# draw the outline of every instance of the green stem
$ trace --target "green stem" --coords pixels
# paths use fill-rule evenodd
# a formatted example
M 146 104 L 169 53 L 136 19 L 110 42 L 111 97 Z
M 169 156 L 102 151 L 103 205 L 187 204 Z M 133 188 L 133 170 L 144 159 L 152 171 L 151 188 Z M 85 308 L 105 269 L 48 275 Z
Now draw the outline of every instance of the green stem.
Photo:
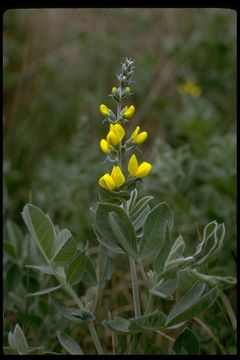
M 152 288 L 151 284 L 146 274 L 141 261 L 139 258 L 138 262 L 139 268 L 143 279 L 147 287 L 150 289 Z
M 130 355 L 135 354 L 137 346 L 138 346 L 140 339 L 142 335 L 142 333 L 137 333 L 139 334 L 134 335 L 133 339 L 131 343 L 128 351 L 128 355 Z M 145 310 L 144 315 L 146 315 L 151 312 L 151 311 L 153 307 L 155 298 L 154 297 L 152 294 L 150 294 L 148 300 L 147 305 Z
M 87 325 L 88 327 L 94 342 L 96 348 L 99 355 L 103 355 L 104 354 L 99 338 L 97 333 L 96 332 L 93 322 L 87 322 Z M 71 286 L 70 286 L 66 284 L 64 286 L 67 291 L 72 297 L 79 308 L 79 309 L 83 310 L 84 308 L 83 303 L 82 305 L 81 301 Z
M 134 305 L 135 317 L 137 317 L 141 316 L 141 311 L 140 304 L 138 287 L 137 280 L 137 273 L 135 261 L 133 258 L 129 257 L 130 268 L 131 274 L 132 283 L 133 299 Z

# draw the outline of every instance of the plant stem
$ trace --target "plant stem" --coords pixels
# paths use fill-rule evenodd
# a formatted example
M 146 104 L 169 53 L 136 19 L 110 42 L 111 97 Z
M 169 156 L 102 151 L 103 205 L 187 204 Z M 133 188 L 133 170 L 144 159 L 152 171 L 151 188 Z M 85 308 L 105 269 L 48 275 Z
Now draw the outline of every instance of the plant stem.
M 135 317 L 137 317 L 141 316 L 141 311 L 140 304 L 138 287 L 137 280 L 137 272 L 136 267 L 135 260 L 130 257 L 129 258 L 130 267 L 132 283 L 133 299 L 134 305 Z
M 99 338 L 97 333 L 96 332 L 93 322 L 87 322 L 87 325 L 88 327 L 94 342 L 96 348 L 99 355 L 103 355 L 104 354 Z M 72 297 L 79 308 L 79 309 L 83 310 L 84 308 L 84 307 L 81 301 L 71 286 L 70 286 L 66 284 L 64 286 L 67 291 Z
M 152 287 L 150 282 L 146 274 L 141 261 L 139 258 L 138 262 L 139 268 L 143 279 L 146 285 L 149 289 Z
M 128 355 L 134 354 L 136 352 L 136 348 L 137 348 L 139 342 L 142 335 L 142 333 L 137 333 L 139 334 L 135 334 L 132 341 L 130 345 L 130 347 L 128 351 Z M 152 294 L 150 294 L 148 300 L 147 305 L 145 310 L 144 315 L 146 315 L 151 312 L 151 311 L 153 307 L 155 298 L 154 297 Z

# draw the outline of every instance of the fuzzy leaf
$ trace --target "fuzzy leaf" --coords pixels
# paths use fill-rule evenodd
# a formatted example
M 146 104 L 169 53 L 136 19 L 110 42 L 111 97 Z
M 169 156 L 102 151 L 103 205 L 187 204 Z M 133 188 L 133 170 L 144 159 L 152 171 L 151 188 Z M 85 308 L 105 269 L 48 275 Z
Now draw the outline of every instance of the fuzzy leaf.
M 56 246 L 53 259 L 54 263 L 58 265 L 59 266 L 66 264 L 76 253 L 77 249 L 76 242 L 71 233 L 68 229 L 65 229 L 61 230 L 57 237 Z
M 185 328 L 177 337 L 173 345 L 173 350 L 175 354 L 180 355 L 199 355 L 200 351 L 200 346 L 199 341 L 197 337 L 194 333 L 193 331 L 188 328 Z
M 54 227 L 48 216 L 43 213 L 39 208 L 31 204 L 24 205 L 24 208 L 22 214 L 25 223 L 29 231 L 35 239 L 41 251 L 45 257 L 47 261 L 51 260 L 56 241 L 56 236 Z
M 70 355 L 84 355 L 84 354 L 81 348 L 77 342 L 74 339 L 67 335 L 63 332 L 59 330 L 57 332 L 57 337 L 60 343 L 63 347 L 63 348 L 67 350 Z
M 29 297 L 34 296 L 44 295 L 57 290 L 62 287 L 62 285 L 58 285 L 58 286 L 48 288 L 40 290 L 40 291 L 34 293 L 30 293 L 25 296 Z
M 167 204 L 164 202 L 155 206 L 150 212 L 145 222 L 144 227 L 144 231 L 143 236 L 141 240 L 140 247 L 140 251 L 141 259 L 144 259 L 152 255 L 158 251 L 161 247 L 163 243 L 164 239 L 164 233 L 166 222 L 171 230 L 173 223 L 173 215 L 171 210 Z
M 155 310 L 155 311 L 147 315 L 144 315 L 140 317 L 136 318 L 130 320 L 129 331 L 132 333 L 138 333 L 154 331 L 165 327 L 166 318 L 167 318 L 165 314 L 159 310 Z
M 109 321 L 105 320 L 102 321 L 102 325 L 108 329 L 115 332 L 120 333 L 127 333 L 129 332 L 128 328 L 130 323 L 130 321 L 118 316 L 117 316 L 113 318 L 115 319 Z
M 171 233 L 169 228 L 168 223 L 166 223 L 164 233 L 164 238 L 163 243 L 157 256 L 153 265 L 154 270 L 159 274 L 162 272 L 163 272 L 165 264 L 169 255 L 170 251 L 172 247 L 172 240 Z
M 100 288 L 104 288 L 108 280 L 110 280 L 112 274 L 113 268 L 113 262 L 111 257 L 109 254 L 107 248 L 102 245 L 100 245 L 99 248 L 98 260 L 99 276 L 98 283 L 99 281 L 99 286 Z
M 50 266 L 38 265 L 39 266 L 33 265 L 25 265 L 25 267 L 38 270 L 39 271 L 45 274 L 53 275 L 54 273 L 51 267 Z
M 16 350 L 21 354 L 25 354 L 28 352 L 29 348 L 24 334 L 20 326 L 17 324 L 15 327 L 13 335 L 14 337 L 14 341 Z
M 71 261 L 67 267 L 66 272 L 66 280 L 70 285 L 74 285 L 78 283 L 82 280 L 86 266 L 87 262 L 87 258 L 84 252 L 78 252 Z

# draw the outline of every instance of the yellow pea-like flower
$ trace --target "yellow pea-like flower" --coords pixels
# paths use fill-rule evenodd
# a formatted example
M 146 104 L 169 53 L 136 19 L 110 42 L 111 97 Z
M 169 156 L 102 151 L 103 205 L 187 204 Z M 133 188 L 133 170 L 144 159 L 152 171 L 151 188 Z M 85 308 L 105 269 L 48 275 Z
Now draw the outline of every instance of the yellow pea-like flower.
M 114 88 L 113 86 L 112 91 L 113 94 L 117 92 L 117 88 L 115 86 Z
M 135 154 L 133 154 L 130 159 L 128 165 L 128 170 L 131 176 L 134 177 L 144 177 L 148 175 L 152 168 L 152 166 L 150 163 L 144 162 L 139 165 L 136 157 Z
M 143 143 L 146 139 L 148 135 L 146 131 L 142 131 L 144 132 L 139 133 L 140 128 L 138 125 L 131 135 L 132 140 L 133 138 L 133 143 L 135 144 L 139 144 Z
M 130 87 L 126 87 L 126 89 L 125 89 L 127 93 L 130 93 L 131 91 Z
M 107 173 L 103 175 L 99 180 L 99 185 L 104 188 L 108 190 L 114 190 L 116 187 L 115 183 L 113 179 L 109 173 Z
M 103 152 L 105 153 L 109 153 L 110 149 L 111 149 L 111 145 L 104 139 L 101 139 L 100 143 L 100 147 Z
M 106 105 L 102 104 L 101 104 L 99 108 L 100 109 L 100 113 L 104 116 L 109 116 L 110 114 L 110 110 Z
M 123 115 L 123 116 L 128 119 L 129 119 L 134 115 L 135 111 L 135 108 L 132 104 L 128 109 L 128 106 Z
M 125 177 L 121 170 L 119 166 L 113 166 L 113 168 L 111 174 L 111 175 L 108 173 L 104 174 L 99 180 L 99 185 L 104 188 L 111 191 L 117 189 L 115 188 L 119 188 L 125 181 Z
M 119 144 L 122 140 L 125 135 L 125 131 L 121 125 L 119 124 L 110 124 L 110 130 L 108 134 L 107 135 L 107 141 L 110 145 L 114 145 L 115 146 Z
M 111 176 L 114 181 L 115 184 L 117 188 L 121 186 L 125 181 L 125 178 L 122 172 L 120 167 L 118 166 L 114 166 L 111 173 Z

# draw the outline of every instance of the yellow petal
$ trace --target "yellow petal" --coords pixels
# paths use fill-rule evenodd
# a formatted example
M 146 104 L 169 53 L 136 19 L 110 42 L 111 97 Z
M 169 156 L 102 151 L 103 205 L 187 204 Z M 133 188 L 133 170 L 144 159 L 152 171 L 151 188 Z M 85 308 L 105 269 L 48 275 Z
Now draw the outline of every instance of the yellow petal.
M 134 177 L 135 176 L 138 169 L 138 162 L 136 157 L 135 154 L 133 154 L 130 159 L 128 165 L 128 170 L 130 174 L 130 175 Z
M 125 178 L 122 172 L 120 167 L 118 166 L 114 166 L 111 173 L 111 177 L 112 177 L 116 186 L 116 187 L 120 187 L 125 181 Z
M 142 132 L 135 137 L 133 141 L 134 144 L 139 144 L 143 143 L 146 139 L 148 135 L 146 131 L 144 131 Z
M 141 163 L 137 170 L 137 171 L 135 175 L 137 177 L 144 177 L 148 175 L 152 168 L 152 165 L 150 163 L 144 162 L 142 163 Z
M 120 142 L 118 137 L 114 131 L 110 130 L 108 134 L 107 135 L 107 142 L 110 144 L 115 146 L 119 144 L 119 142 Z
M 102 176 L 99 180 L 99 185 L 108 190 L 113 190 L 117 187 L 116 186 L 110 174 L 108 173 L 106 173 L 106 174 Z
M 108 153 L 110 150 L 110 146 L 108 142 L 104 139 L 101 139 L 100 143 L 100 147 L 101 149 L 104 153 Z
M 102 115 L 104 116 L 108 116 L 110 114 L 110 110 L 109 107 L 108 109 L 106 105 L 102 104 L 101 104 L 99 108 Z
M 111 129 L 118 137 L 120 143 L 122 140 L 125 135 L 125 131 L 123 127 L 119 124 L 110 124 L 114 126 L 111 127 Z
M 140 129 L 140 128 L 138 125 L 131 135 L 131 138 L 134 139 L 138 133 Z
M 113 86 L 112 91 L 113 94 L 116 93 L 117 89 L 118 88 L 114 87 Z
M 129 119 L 133 116 L 135 111 L 135 108 L 132 104 L 124 113 L 124 117 L 128 119 Z

